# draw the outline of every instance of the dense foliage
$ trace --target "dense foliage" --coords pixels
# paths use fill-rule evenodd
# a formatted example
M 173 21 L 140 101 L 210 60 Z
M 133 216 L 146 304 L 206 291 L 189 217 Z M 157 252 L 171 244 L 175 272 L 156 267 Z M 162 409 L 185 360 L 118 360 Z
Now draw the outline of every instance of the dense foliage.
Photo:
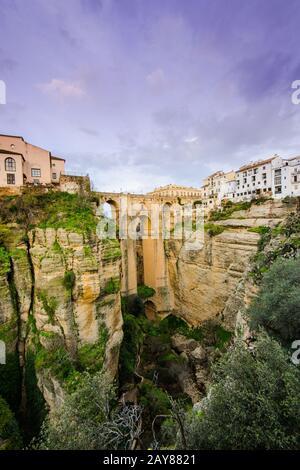
M 197 413 L 193 412 L 186 417 L 185 431 L 188 448 L 193 449 L 300 449 L 300 410 L 299 405 L 300 383 L 300 369 L 293 365 L 287 355 L 276 341 L 262 335 L 258 339 L 253 350 L 249 350 L 244 343 L 238 342 L 222 359 L 215 369 L 215 380 L 209 395 L 202 404 L 202 410 Z M 182 445 L 179 441 L 178 446 Z
M 41 434 L 39 439 L 32 444 L 37 449 L 71 450 L 84 450 L 130 448 L 139 433 L 140 408 L 134 406 L 130 407 L 115 407 L 116 396 L 114 388 L 108 375 L 99 372 L 92 376 L 85 372 L 80 387 L 74 392 L 66 396 L 64 403 L 47 418 L 43 425 Z
M 21 448 L 22 445 L 22 441 L 18 425 L 14 416 L 12 412 L 7 404 L 4 399 L 0 395 L 0 450 L 13 450 Z
M 249 312 L 252 327 L 256 328 L 261 325 L 267 329 L 270 333 L 274 333 L 284 341 L 292 341 L 300 338 L 300 258 L 286 260 L 278 259 L 263 276 L 260 292 L 250 307 Z

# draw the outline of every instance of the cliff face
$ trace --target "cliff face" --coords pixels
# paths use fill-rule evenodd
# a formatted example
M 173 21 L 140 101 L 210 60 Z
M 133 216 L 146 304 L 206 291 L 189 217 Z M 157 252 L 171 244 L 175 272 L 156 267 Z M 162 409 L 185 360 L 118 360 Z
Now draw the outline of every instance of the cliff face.
M 0 226 L 6 244 L 0 248 L 0 338 L 6 343 L 7 363 L 0 368 L 0 394 L 16 412 L 20 411 L 23 419 L 39 419 L 45 404 L 51 409 L 61 402 L 66 390 L 71 391 L 80 381 L 81 374 L 86 370 L 93 372 L 104 367 L 113 377 L 117 374 L 119 349 L 123 336 L 120 291 L 120 278 L 121 252 L 117 241 L 99 241 L 95 237 L 62 228 L 35 228 L 27 231 L 16 223 Z
M 172 240 L 165 242 L 170 282 L 175 301 L 175 313 L 182 317 L 192 325 L 197 325 L 208 319 L 218 318 L 231 330 L 235 329 L 237 314 L 244 299 L 245 283 L 246 274 L 249 270 L 251 257 L 257 250 L 257 246 L 260 239 L 259 227 L 274 227 L 295 209 L 294 204 L 288 205 L 278 201 L 268 201 L 261 205 L 253 205 L 247 210 L 234 211 L 227 219 L 212 222 L 223 232 L 213 236 L 205 232 L 205 243 L 203 249 L 198 251 L 186 250 L 183 241 Z M 248 282 L 248 297 L 251 297 L 250 291 L 255 291 L 254 287 Z

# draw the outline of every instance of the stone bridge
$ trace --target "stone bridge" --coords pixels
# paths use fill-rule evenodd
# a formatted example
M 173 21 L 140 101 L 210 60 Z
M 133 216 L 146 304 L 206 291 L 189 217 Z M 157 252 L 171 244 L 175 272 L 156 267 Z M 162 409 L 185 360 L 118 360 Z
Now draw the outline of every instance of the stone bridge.
M 143 284 L 155 289 L 155 295 L 145 302 L 145 310 L 148 318 L 154 319 L 158 316 L 162 317 L 174 310 L 174 297 L 170 285 L 164 246 L 164 240 L 161 230 L 161 226 L 153 228 L 150 216 L 152 210 L 162 209 L 159 218 L 161 223 L 162 213 L 167 213 L 170 206 L 177 207 L 189 203 L 195 203 L 200 201 L 199 194 L 178 196 L 178 194 L 161 195 L 156 193 L 142 194 L 103 192 L 96 192 L 100 206 L 106 202 L 112 207 L 112 215 L 119 229 L 119 236 L 122 254 L 122 267 L 121 294 L 128 297 L 137 295 L 137 286 Z M 131 221 L 135 224 L 133 229 L 137 231 L 136 239 L 127 236 Z M 172 221 L 170 216 L 169 222 L 172 229 Z M 121 215 L 126 213 L 125 217 Z

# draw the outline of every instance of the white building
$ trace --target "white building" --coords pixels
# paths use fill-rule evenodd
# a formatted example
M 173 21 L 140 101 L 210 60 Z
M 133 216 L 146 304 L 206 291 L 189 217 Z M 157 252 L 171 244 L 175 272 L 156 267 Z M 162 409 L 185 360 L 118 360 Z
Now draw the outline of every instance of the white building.
M 275 156 L 268 159 L 256 161 L 243 166 L 236 172 L 236 193 L 235 200 L 237 201 L 250 200 L 257 197 L 272 195 L 272 161 L 277 157 Z
M 300 156 L 288 159 L 284 159 L 280 157 L 276 157 L 272 162 L 272 189 L 273 197 L 278 198 L 283 198 L 287 196 L 300 196 Z
M 236 196 L 236 175 L 235 171 L 231 171 L 224 174 L 220 182 L 220 186 L 218 194 L 218 199 L 220 203 L 223 199 L 228 200 L 234 201 Z

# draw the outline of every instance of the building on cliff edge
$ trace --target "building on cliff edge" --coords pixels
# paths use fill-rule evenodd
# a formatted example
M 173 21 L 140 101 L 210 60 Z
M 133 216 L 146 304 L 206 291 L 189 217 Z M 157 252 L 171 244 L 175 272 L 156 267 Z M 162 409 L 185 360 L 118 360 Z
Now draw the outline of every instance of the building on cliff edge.
M 26 142 L 23 137 L 0 134 L 0 187 L 9 192 L 17 192 L 22 188 L 28 186 L 39 186 L 50 187 L 70 192 L 77 192 L 81 189 L 88 190 L 90 187 L 90 181 L 88 176 L 82 176 L 65 173 L 65 159 L 52 155 L 50 151 L 44 149 Z

